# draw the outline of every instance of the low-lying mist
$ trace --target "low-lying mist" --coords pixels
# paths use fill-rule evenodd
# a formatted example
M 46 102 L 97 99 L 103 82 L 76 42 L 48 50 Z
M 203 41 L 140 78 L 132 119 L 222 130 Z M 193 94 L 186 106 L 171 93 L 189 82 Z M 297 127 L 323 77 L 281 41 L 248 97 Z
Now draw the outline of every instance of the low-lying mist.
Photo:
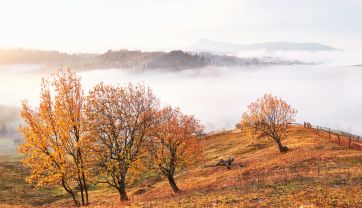
M 258 50 L 239 51 L 234 54 L 230 54 L 242 58 L 258 58 L 273 57 L 282 60 L 292 62 L 296 62 L 308 64 L 322 64 L 332 66 L 339 66 L 358 65 L 362 64 L 360 56 L 361 58 L 362 50 L 351 50 L 345 51 L 341 50 L 323 51 L 267 51 L 262 49 Z
M 362 67 L 352 66 L 343 66 L 344 64 L 337 66 L 328 64 L 320 65 L 290 65 L 268 66 L 264 65 L 239 67 L 211 67 L 178 71 L 154 70 L 143 72 L 135 72 L 128 70 L 115 69 L 86 71 L 80 73 L 85 93 L 99 82 L 114 84 L 125 84 L 129 82 L 143 82 L 152 88 L 163 104 L 169 104 L 173 106 L 178 106 L 186 113 L 195 115 L 206 126 L 209 131 L 213 130 L 233 128 L 240 119 L 242 112 L 246 110 L 247 105 L 266 93 L 281 97 L 298 110 L 297 122 L 307 121 L 319 125 L 343 130 L 362 135 L 362 112 L 360 108 L 362 104 L 362 97 L 360 93 L 362 89 Z M 20 106 L 21 100 L 28 99 L 31 104 L 37 104 L 39 95 L 41 78 L 45 74 L 31 73 L 31 69 L 36 70 L 36 66 L 29 66 L 22 71 L 23 65 L 7 68 L 2 67 L 0 71 L 0 104 L 15 106 Z
M 152 87 L 163 103 L 178 106 L 187 113 L 193 114 L 205 124 L 208 130 L 231 128 L 240 120 L 242 112 L 246 110 L 247 105 L 265 93 L 269 93 L 281 97 L 298 110 L 297 122 L 307 121 L 316 124 L 358 133 L 362 133 L 359 128 L 362 123 L 362 112 L 358 110 L 362 103 L 362 99 L 359 95 L 362 89 L 362 67 L 348 67 L 338 68 L 315 66 L 266 66 L 255 67 L 221 68 L 209 68 L 172 72 L 156 71 L 141 73 L 129 73 L 118 70 L 100 70 L 81 73 L 85 88 L 88 89 L 100 81 L 112 84 L 131 82 L 143 82 Z

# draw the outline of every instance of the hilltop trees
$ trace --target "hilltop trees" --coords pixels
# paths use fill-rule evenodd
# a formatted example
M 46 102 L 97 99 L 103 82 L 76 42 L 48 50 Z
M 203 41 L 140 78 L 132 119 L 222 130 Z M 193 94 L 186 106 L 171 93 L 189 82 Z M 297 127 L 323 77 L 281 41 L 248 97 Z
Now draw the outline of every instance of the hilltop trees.
M 174 192 L 180 191 L 174 179 L 175 172 L 197 162 L 202 156 L 202 149 L 197 138 L 203 131 L 203 126 L 192 116 L 182 114 L 180 110 L 169 107 L 160 109 L 159 101 L 150 89 L 142 84 L 129 84 L 125 86 L 114 86 L 101 83 L 97 85 L 85 96 L 82 90 L 80 78 L 69 70 L 61 70 L 51 79 L 43 80 L 41 87 L 40 103 L 38 108 L 32 109 L 26 101 L 23 102 L 21 114 L 23 121 L 19 128 L 24 140 L 18 147 L 18 151 L 24 154 L 23 164 L 30 168 L 31 173 L 27 178 L 28 183 L 34 183 L 38 186 L 55 185 L 61 185 L 67 193 L 71 195 L 76 206 L 84 206 L 89 203 L 88 188 L 90 183 L 105 183 L 118 190 L 121 202 L 129 199 L 125 188 L 131 179 L 136 179 L 145 170 L 151 167 L 160 171 L 162 175 L 166 176 Z
M 273 140 L 277 146 L 280 152 L 284 152 L 288 151 L 288 147 L 281 143 L 281 139 L 286 135 L 289 124 L 295 121 L 295 116 L 297 111 L 280 98 L 273 96 L 269 94 L 265 94 L 265 95 L 249 105 L 247 111 L 243 114 L 241 122 L 243 126 L 248 127 L 254 134 L 258 134 L 259 137 L 267 136 Z
M 147 67 L 150 68 L 165 68 L 180 69 L 191 68 L 202 67 L 208 65 L 210 61 L 206 60 L 204 56 L 196 54 L 196 55 L 188 53 L 178 50 L 174 51 L 172 51 L 168 53 L 160 55 L 151 60 L 147 63 Z
M 204 128 L 193 116 L 183 114 L 179 108 L 166 107 L 161 108 L 158 100 L 150 89 L 142 84 L 129 84 L 125 86 L 114 86 L 101 83 L 95 86 L 86 97 L 83 93 L 80 78 L 69 70 L 61 70 L 51 79 L 43 80 L 41 87 L 40 103 L 38 108 L 32 109 L 26 101 L 23 102 L 21 114 L 23 121 L 19 128 L 25 141 L 18 146 L 18 151 L 24 154 L 23 163 L 30 168 L 31 172 L 26 180 L 39 186 L 54 185 L 62 186 L 66 192 L 70 194 L 76 206 L 85 206 L 89 203 L 88 190 L 90 182 L 101 183 L 106 183 L 117 190 L 121 201 L 129 200 L 126 189 L 130 180 L 138 177 L 139 173 L 150 168 L 157 170 L 162 176 L 166 177 L 172 189 L 176 193 L 181 191 L 177 185 L 174 177 L 177 172 L 200 161 L 203 157 L 203 149 L 198 138 L 203 134 Z M 248 106 L 248 110 L 242 116 L 242 129 L 247 129 L 261 137 L 267 136 L 274 141 L 281 153 L 289 149 L 280 141 L 286 135 L 289 124 L 294 121 L 296 110 L 279 98 L 268 95 L 264 96 Z M 227 160 L 220 160 L 219 165 L 226 165 L 229 169 L 234 158 Z
M 87 157 L 89 157 L 87 137 L 83 127 L 83 117 L 82 113 L 83 101 L 83 95 L 79 77 L 69 71 L 61 71 L 50 81 L 43 80 L 42 84 L 40 104 L 38 109 L 32 110 L 26 101 L 23 103 L 21 115 L 24 122 L 19 128 L 25 141 L 19 146 L 18 151 L 26 156 L 22 162 L 31 169 L 31 175 L 27 178 L 28 182 L 35 182 L 38 186 L 49 185 L 62 185 L 65 190 L 71 195 L 76 206 L 80 205 L 78 197 L 76 193 L 76 186 L 79 187 L 81 194 L 81 205 L 88 205 L 88 188 L 87 179 L 89 166 Z M 53 89 L 55 93 L 54 97 L 51 93 Z
M 106 183 L 118 190 L 121 201 L 128 200 L 126 189 L 126 181 L 128 173 L 130 169 L 138 169 L 142 164 L 141 159 L 146 155 L 145 142 L 150 133 L 151 127 L 154 126 L 154 115 L 158 108 L 158 100 L 153 94 L 151 90 L 142 85 L 134 85 L 130 84 L 125 87 L 117 87 L 99 84 L 92 90 L 87 98 L 87 102 L 86 113 L 88 121 L 88 125 L 94 137 L 92 142 L 96 144 L 94 151 L 96 158 L 95 170 L 100 177 L 100 182 Z
M 176 184 L 174 177 L 176 170 L 190 165 L 195 163 L 202 157 L 202 148 L 201 148 L 197 137 L 203 132 L 203 126 L 192 116 L 184 115 L 178 108 L 174 109 L 170 107 L 166 107 L 158 112 L 156 117 L 157 121 L 154 131 L 152 135 L 152 140 L 149 147 L 150 154 L 159 172 L 167 178 L 171 187 L 175 193 L 180 192 L 180 190 Z

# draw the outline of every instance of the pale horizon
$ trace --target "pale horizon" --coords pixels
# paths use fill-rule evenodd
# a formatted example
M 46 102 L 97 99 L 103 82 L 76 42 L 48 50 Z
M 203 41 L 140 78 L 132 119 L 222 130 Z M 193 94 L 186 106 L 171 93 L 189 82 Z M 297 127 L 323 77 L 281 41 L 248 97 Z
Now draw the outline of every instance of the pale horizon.
M 283 0 L 263 1 L 244 0 L 240 1 L 233 0 L 223 1 L 173 1 L 158 0 L 154 1 L 139 0 L 130 2 L 124 1 L 81 1 L 62 1 L 52 2 L 43 0 L 27 1 L 17 0 L 13 1 L 5 0 L 0 2 L 0 23 L 2 30 L 0 37 L 0 48 L 27 48 L 45 50 L 55 50 L 74 53 L 81 52 L 103 52 L 110 49 L 123 49 L 149 51 L 179 49 L 193 44 L 201 39 L 206 39 L 241 44 L 278 41 L 301 42 L 315 42 L 346 50 L 357 50 L 362 48 L 362 43 L 359 38 L 362 34 L 361 23 L 362 15 L 359 9 L 362 5 L 361 1 L 351 0 L 347 2 L 335 0 L 331 1 L 320 0 L 314 1 L 292 2 Z

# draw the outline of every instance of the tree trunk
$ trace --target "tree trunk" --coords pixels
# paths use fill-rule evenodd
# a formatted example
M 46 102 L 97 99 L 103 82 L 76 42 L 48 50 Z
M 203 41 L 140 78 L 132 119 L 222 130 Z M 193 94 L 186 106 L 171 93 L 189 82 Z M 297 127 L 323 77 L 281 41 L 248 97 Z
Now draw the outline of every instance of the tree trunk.
M 80 202 L 78 201 L 75 193 L 68 187 L 67 187 L 66 183 L 64 179 L 62 179 L 62 185 L 65 190 L 72 196 L 73 201 L 75 205 L 75 206 L 79 207 L 80 206 Z
M 275 141 L 277 145 L 280 152 L 283 153 L 288 151 L 290 149 L 288 147 L 283 145 L 280 140 L 279 138 L 274 138 Z
M 89 203 L 88 190 L 88 186 L 84 172 L 82 172 L 82 176 L 84 187 L 85 194 L 86 200 L 86 205 L 90 204 Z
M 69 192 L 72 196 L 74 204 L 76 205 L 74 206 L 80 207 L 80 202 L 78 201 L 74 192 Z
M 175 181 L 173 175 L 168 175 L 168 180 L 170 185 L 174 192 L 175 193 L 179 193 L 181 191 L 177 186 Z
M 86 201 L 86 205 L 90 204 L 89 203 L 88 189 L 88 185 L 86 183 L 85 185 L 85 189 Z
M 119 183 L 118 189 L 120 197 L 120 200 L 123 201 L 128 201 L 129 199 L 126 192 L 125 179 L 126 178 L 122 177 Z
M 83 206 L 85 205 L 84 196 L 84 185 L 82 180 L 79 175 L 78 179 L 78 183 L 80 188 L 81 196 L 82 207 Z
M 78 170 L 78 181 L 80 188 L 81 194 L 81 198 L 82 206 L 84 206 L 88 204 L 88 200 L 85 199 L 87 194 L 86 179 L 85 181 L 84 167 L 83 163 L 81 147 L 80 149 L 78 146 L 77 150 L 77 154 L 76 163 Z M 74 128 L 76 131 L 76 140 L 79 141 L 80 139 L 79 132 L 76 127 L 75 125 Z

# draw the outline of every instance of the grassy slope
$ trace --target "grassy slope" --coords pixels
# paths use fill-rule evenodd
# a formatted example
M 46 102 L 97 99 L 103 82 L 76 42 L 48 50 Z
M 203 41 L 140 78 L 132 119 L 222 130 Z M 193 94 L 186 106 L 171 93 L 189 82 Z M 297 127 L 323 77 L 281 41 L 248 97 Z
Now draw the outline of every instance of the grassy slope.
M 228 133 L 210 137 L 204 141 L 207 165 L 215 164 L 218 159 L 233 156 L 237 159 L 235 166 L 231 171 L 221 167 L 205 168 L 203 164 L 197 168 L 177 177 L 178 182 L 185 193 L 179 196 L 172 197 L 167 184 L 159 184 L 138 200 L 147 197 L 150 201 L 146 203 L 136 202 L 131 205 L 166 207 L 187 207 L 191 206 L 206 207 L 298 207 L 305 205 L 324 207 L 343 207 L 352 206 L 357 207 L 362 205 L 362 151 L 350 150 L 338 146 L 318 136 L 311 130 L 296 127 L 291 132 L 291 137 L 283 142 L 292 150 L 285 154 L 280 154 L 270 140 L 254 140 L 236 133 Z M 240 163 L 246 166 L 241 168 Z M 156 198 L 159 193 L 163 194 Z
M 257 140 L 232 132 L 211 136 L 203 140 L 205 151 L 205 162 L 200 162 L 199 166 L 177 175 L 176 180 L 179 186 L 184 192 L 178 195 L 173 195 L 166 181 L 154 182 L 147 182 L 142 186 L 128 190 L 131 198 L 130 202 L 122 205 L 136 207 L 302 207 L 360 207 L 362 203 L 362 150 L 350 150 L 330 142 L 326 139 L 320 137 L 310 130 L 296 127 L 290 131 L 290 137 L 283 142 L 291 149 L 287 154 L 280 154 L 272 142 L 267 139 Z M 90 196 L 93 207 L 120 207 L 117 193 L 109 189 L 102 189 L 91 192 Z M 235 157 L 235 165 L 230 171 L 223 167 L 206 167 L 216 163 L 219 159 L 230 157 Z M 72 204 L 69 198 L 53 202 L 51 206 L 68 206 Z M 147 192 L 140 194 L 136 194 L 141 189 Z
M 25 182 L 25 178 L 28 174 L 28 170 L 20 163 L 21 157 L 16 152 L 12 139 L 6 138 L 0 138 L 0 207 L 6 207 L 12 205 L 24 205 L 36 206 L 48 203 L 51 203 L 57 200 L 64 198 L 68 198 L 68 196 L 61 191 L 57 189 L 49 188 L 44 188 L 38 189 L 30 185 Z

